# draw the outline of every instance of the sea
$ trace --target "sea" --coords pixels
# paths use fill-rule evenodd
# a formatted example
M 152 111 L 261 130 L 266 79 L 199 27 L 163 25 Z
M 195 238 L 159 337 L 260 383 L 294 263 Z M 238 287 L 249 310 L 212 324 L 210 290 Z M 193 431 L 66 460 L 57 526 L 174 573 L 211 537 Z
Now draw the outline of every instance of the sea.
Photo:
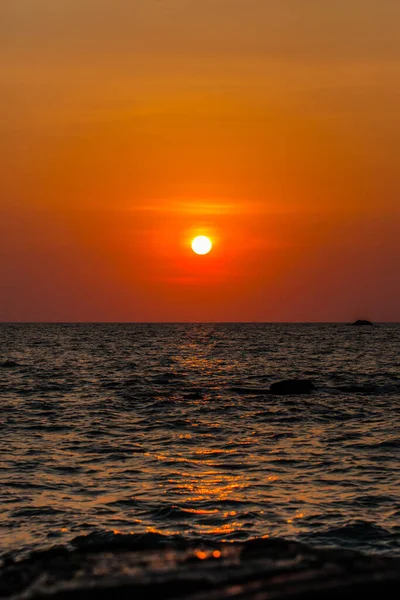
M 17 559 L 58 546 L 68 548 L 117 540 L 185 540 L 198 547 L 272 540 L 299 542 L 309 547 L 348 549 L 372 555 L 400 556 L 400 324 L 378 324 L 358 326 L 351 324 L 176 323 L 172 324 L 11 324 L 0 324 L 0 470 L 0 546 L 2 555 Z M 316 388 L 308 393 L 271 394 L 270 385 L 288 379 L 309 379 Z

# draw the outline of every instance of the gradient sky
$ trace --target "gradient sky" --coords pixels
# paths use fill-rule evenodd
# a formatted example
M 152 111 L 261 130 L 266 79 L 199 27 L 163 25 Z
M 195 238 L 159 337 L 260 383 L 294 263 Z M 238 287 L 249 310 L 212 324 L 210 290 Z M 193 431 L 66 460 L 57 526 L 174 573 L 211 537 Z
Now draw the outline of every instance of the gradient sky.
M 349 321 L 359 318 L 384 321 L 400 320 L 400 1 L 392 0 L 126 0 L 0 0 L 0 321 Z M 190 239 L 199 232 L 213 237 L 214 251 L 200 258 L 190 250 Z

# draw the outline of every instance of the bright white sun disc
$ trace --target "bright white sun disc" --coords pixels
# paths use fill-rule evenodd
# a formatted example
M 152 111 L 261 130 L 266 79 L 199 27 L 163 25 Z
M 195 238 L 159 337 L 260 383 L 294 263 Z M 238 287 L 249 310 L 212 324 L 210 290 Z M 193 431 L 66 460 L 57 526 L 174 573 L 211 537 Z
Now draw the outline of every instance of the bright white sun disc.
M 200 255 L 204 255 L 208 253 L 209 253 L 212 248 L 212 243 L 210 239 L 208 237 L 204 236 L 197 236 L 197 237 L 193 239 L 191 246 L 193 251 L 197 254 Z

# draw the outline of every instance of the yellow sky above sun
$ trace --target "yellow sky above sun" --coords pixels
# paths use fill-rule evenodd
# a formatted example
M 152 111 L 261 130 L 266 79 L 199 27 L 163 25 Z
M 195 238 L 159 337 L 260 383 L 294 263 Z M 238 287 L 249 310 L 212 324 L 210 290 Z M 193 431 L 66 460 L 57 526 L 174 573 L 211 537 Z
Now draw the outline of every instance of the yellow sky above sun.
M 395 272 L 400 256 L 397 227 L 399 221 L 400 63 L 400 4 L 395 1 L 350 0 L 327 3 L 314 0 L 113 0 L 4 0 L 0 10 L 0 320 L 349 320 L 361 316 L 378 320 L 398 320 L 400 291 Z M 193 262 L 190 238 L 205 233 L 217 241 L 206 263 Z

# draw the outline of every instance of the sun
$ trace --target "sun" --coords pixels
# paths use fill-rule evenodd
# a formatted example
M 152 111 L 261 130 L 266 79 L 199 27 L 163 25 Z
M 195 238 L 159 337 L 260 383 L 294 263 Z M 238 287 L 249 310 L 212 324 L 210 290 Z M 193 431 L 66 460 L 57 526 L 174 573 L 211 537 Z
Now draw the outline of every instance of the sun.
M 208 237 L 204 236 L 196 236 L 192 241 L 191 247 L 194 252 L 199 255 L 203 255 L 207 254 L 211 251 L 212 247 L 212 243 L 210 239 Z

